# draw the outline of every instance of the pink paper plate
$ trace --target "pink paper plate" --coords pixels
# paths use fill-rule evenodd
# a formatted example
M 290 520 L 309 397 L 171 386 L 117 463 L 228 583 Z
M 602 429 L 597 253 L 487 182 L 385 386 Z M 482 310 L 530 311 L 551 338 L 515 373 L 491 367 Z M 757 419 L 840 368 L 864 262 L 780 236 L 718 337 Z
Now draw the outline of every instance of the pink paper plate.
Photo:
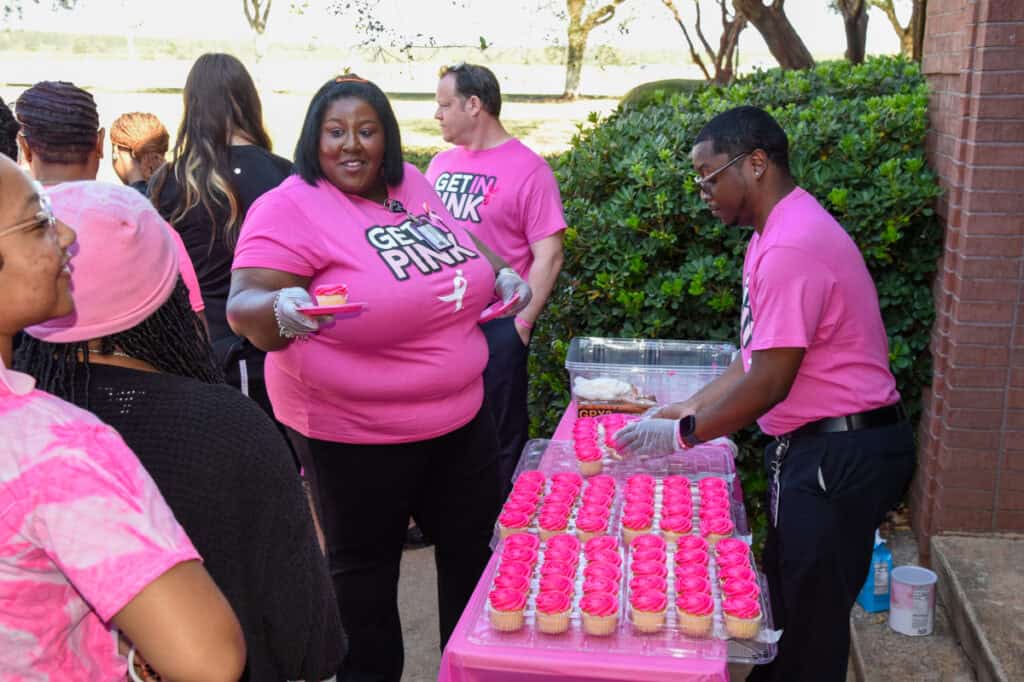
M 367 307 L 367 303 L 363 302 L 351 302 L 341 305 L 315 306 L 301 307 L 296 310 L 310 316 L 331 315 L 344 315 L 355 316 L 361 313 Z
M 502 316 L 514 307 L 519 299 L 519 295 L 515 294 L 508 302 L 498 302 L 485 309 L 481 314 L 478 320 L 480 324 L 487 322 Z

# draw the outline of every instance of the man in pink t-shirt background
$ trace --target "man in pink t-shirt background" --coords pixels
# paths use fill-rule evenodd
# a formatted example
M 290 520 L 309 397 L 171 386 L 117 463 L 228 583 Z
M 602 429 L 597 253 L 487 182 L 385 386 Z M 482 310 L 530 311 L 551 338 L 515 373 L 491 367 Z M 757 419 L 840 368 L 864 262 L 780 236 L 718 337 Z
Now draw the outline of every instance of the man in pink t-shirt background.
M 656 416 L 626 427 L 615 436 L 624 449 L 634 454 L 662 454 L 733 432 L 756 420 L 763 431 L 776 439 L 766 450 L 769 525 L 762 565 L 768 580 L 774 627 L 784 631 L 774 661 L 754 668 L 748 681 L 844 682 L 849 652 L 849 613 L 869 570 L 875 528 L 904 494 L 915 467 L 915 443 L 888 364 L 888 344 L 875 287 L 856 243 L 813 196 L 798 187 L 790 174 L 788 140 L 780 125 L 764 110 L 745 105 L 717 115 L 697 135 L 691 155 L 701 196 L 715 216 L 730 227 L 753 226 L 743 267 L 740 353 L 725 373 L 689 399 L 663 408 Z
M 510 489 L 512 475 L 527 437 L 527 370 L 528 346 L 532 327 L 540 315 L 555 284 L 563 262 L 562 235 L 566 225 L 557 181 L 546 161 L 507 132 L 500 121 L 501 93 L 496 77 L 488 68 L 468 63 L 443 68 L 437 90 L 437 113 L 444 140 L 457 146 L 435 155 L 425 174 L 455 220 L 499 254 L 528 282 L 534 295 L 530 304 L 513 318 L 501 318 L 485 324 L 483 329 L 488 341 L 489 359 L 484 375 L 485 391 L 497 426 L 501 448 L 500 472 L 505 493 Z

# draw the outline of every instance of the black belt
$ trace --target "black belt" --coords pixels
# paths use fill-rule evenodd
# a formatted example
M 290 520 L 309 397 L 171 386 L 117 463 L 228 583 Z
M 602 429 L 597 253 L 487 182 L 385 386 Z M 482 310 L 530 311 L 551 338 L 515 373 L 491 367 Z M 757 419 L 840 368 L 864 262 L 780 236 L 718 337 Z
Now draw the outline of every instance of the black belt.
M 901 402 L 865 412 L 845 416 L 825 418 L 807 424 L 783 436 L 790 438 L 827 433 L 845 432 L 887 426 L 898 423 L 907 419 L 907 413 Z

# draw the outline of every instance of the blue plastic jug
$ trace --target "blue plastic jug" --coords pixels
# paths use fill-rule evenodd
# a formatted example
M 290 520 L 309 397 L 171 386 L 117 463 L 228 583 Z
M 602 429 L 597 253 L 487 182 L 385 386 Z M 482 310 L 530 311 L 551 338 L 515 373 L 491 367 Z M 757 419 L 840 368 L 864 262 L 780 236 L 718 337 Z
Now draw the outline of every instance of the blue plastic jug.
M 857 598 L 858 603 L 868 612 L 878 612 L 888 610 L 890 605 L 890 578 L 893 566 L 892 553 L 886 546 L 878 531 L 876 531 L 874 548 L 871 559 L 871 565 L 866 581 Z

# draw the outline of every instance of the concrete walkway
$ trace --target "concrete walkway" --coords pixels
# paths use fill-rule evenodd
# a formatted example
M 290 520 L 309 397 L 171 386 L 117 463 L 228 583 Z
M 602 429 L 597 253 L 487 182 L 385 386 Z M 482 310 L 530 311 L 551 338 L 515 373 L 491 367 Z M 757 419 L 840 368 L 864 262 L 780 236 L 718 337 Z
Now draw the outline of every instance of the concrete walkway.
M 405 648 L 405 661 L 402 682 L 436 682 L 440 659 L 437 611 L 436 573 L 433 547 L 414 550 L 406 550 L 403 555 L 399 588 L 399 605 L 402 622 Z

